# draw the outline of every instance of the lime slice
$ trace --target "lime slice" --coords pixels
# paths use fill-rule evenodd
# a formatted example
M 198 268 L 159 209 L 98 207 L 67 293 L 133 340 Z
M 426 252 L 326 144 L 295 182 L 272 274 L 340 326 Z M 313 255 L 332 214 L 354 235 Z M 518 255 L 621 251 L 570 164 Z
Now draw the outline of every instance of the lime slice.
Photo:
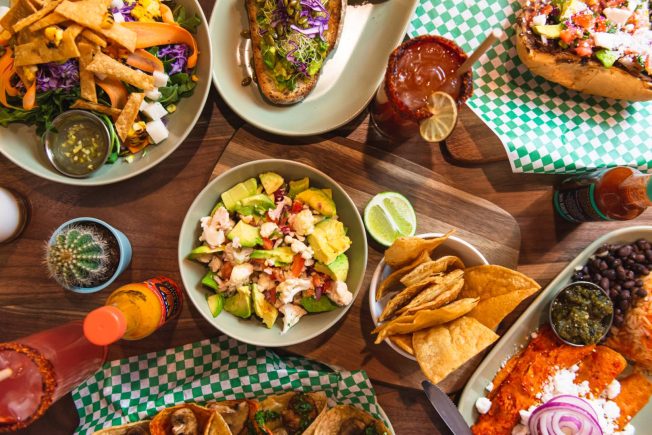
M 420 123 L 420 133 L 423 139 L 429 142 L 441 142 L 450 136 L 456 124 L 458 115 L 456 102 L 449 94 L 442 92 L 435 92 L 428 98 L 428 108 L 433 115 Z
M 416 214 L 409 200 L 404 196 L 395 192 L 384 192 L 376 195 L 372 198 L 365 208 L 364 213 L 364 222 L 367 230 L 373 239 L 384 246 L 390 246 L 397 237 L 414 235 L 416 230 Z

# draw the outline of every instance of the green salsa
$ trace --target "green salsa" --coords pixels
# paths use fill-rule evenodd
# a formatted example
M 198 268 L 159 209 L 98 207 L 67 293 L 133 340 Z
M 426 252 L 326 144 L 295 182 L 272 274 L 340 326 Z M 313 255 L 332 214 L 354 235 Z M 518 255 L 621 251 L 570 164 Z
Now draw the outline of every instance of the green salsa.
M 605 334 L 610 325 L 613 314 L 613 304 L 607 295 L 599 289 L 579 284 L 574 284 L 564 289 L 554 300 L 551 307 L 551 319 L 552 325 L 557 334 L 565 341 L 578 345 L 596 344 Z

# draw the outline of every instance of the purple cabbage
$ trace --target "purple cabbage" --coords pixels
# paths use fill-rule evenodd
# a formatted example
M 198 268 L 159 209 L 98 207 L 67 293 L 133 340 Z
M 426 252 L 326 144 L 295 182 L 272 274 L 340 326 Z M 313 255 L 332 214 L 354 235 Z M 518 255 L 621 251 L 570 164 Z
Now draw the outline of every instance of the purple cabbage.
M 171 44 L 173 45 L 160 46 L 158 53 L 158 57 L 167 61 L 171 61 L 169 75 L 173 75 L 180 72 L 184 71 L 186 68 L 189 52 L 190 51 L 188 46 L 184 44 Z
M 45 92 L 60 89 L 69 90 L 79 85 L 79 65 L 77 59 L 70 59 L 63 63 L 50 63 L 39 65 L 36 76 L 37 92 Z
M 124 18 L 125 22 L 129 22 L 138 21 L 131 14 L 132 11 L 138 3 L 135 1 L 131 4 L 126 4 L 121 8 L 111 8 L 111 13 L 113 14 L 120 13 Z

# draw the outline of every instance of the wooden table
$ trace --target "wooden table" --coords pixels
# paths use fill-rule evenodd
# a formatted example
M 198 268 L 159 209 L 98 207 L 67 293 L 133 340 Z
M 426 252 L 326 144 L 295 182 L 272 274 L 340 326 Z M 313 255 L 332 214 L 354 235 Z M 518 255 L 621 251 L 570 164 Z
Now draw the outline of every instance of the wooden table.
M 0 185 L 10 186 L 28 196 L 32 204 L 31 223 L 18 241 L 0 248 L 0 341 L 7 341 L 81 317 L 104 302 L 108 292 L 91 295 L 77 295 L 63 290 L 47 277 L 41 260 L 44 242 L 59 224 L 76 216 L 93 216 L 106 220 L 127 233 L 135 249 L 131 266 L 112 287 L 162 274 L 180 280 L 176 257 L 178 232 L 188 206 L 207 181 L 222 151 L 233 134 L 243 123 L 213 90 L 194 132 L 176 152 L 154 169 L 133 179 L 114 185 L 96 188 L 85 188 L 60 185 L 37 178 L 0 157 Z M 554 176 L 513 174 L 506 160 L 471 168 L 452 164 L 445 149 L 416 140 L 393 146 L 368 127 L 367 112 L 328 137 L 342 136 L 386 150 L 437 172 L 452 185 L 493 202 L 510 212 L 518 221 L 522 235 L 519 269 L 545 286 L 569 260 L 599 235 L 628 224 L 624 223 L 596 223 L 572 225 L 556 219 L 551 206 L 552 185 L 560 179 Z M 376 380 L 375 386 L 379 401 L 391 420 L 398 434 L 445 433 L 422 392 L 391 387 Z M 190 304 L 186 304 L 180 319 L 143 341 L 119 343 L 111 347 L 109 358 L 116 359 L 196 341 L 217 334 Z M 67 396 L 54 405 L 42 419 L 21 434 L 69 434 L 77 426 L 77 417 L 71 398 Z M 449 142 L 456 143 L 498 144 L 496 136 L 466 108 L 462 113 L 461 121 Z M 652 213 L 646 212 L 634 224 L 652 224 Z M 204 0 L 205 12 L 210 13 L 212 1 Z M 289 139 L 274 138 L 289 143 Z

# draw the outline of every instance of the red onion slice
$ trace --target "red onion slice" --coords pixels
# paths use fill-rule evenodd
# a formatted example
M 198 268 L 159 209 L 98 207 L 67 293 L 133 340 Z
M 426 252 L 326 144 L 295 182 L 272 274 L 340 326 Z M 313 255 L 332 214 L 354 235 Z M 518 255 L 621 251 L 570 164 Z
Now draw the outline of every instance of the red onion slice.
M 603 432 L 599 425 L 597 415 L 591 406 L 586 400 L 574 396 L 566 395 L 555 397 L 546 403 L 541 405 L 534 410 L 530 417 L 528 426 L 531 433 L 535 435 L 564 435 L 568 433 L 575 435 L 603 435 Z

